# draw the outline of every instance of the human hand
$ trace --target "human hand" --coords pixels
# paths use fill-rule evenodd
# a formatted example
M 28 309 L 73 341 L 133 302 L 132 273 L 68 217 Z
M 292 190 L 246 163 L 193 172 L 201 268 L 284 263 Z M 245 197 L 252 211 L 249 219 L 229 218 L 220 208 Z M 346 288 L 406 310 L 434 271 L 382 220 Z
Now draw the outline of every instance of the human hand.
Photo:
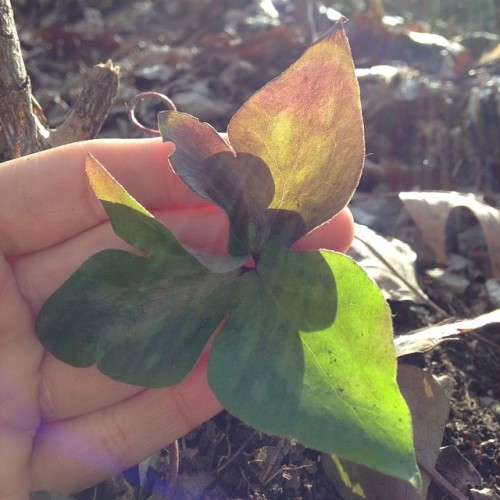
M 183 243 L 213 253 L 224 253 L 228 230 L 227 218 L 220 209 L 194 195 L 168 167 L 166 158 L 173 150 L 173 145 L 157 139 L 131 140 L 100 140 L 72 144 L 0 164 L 0 490 L 3 500 L 25 500 L 33 490 L 54 489 L 64 493 L 78 492 L 135 464 L 218 413 L 221 407 L 207 384 L 207 352 L 203 355 L 188 377 L 178 385 L 159 389 L 149 389 L 113 381 L 94 368 L 75 368 L 61 362 L 45 351 L 35 335 L 35 319 L 44 301 L 90 256 L 105 248 L 131 249 L 114 234 L 100 202 L 94 196 L 84 170 L 85 157 L 90 151 L 134 197 L 166 224 Z M 353 223 L 349 212 L 344 210 L 335 218 L 307 235 L 293 246 L 297 250 L 324 248 L 345 252 L 353 239 Z

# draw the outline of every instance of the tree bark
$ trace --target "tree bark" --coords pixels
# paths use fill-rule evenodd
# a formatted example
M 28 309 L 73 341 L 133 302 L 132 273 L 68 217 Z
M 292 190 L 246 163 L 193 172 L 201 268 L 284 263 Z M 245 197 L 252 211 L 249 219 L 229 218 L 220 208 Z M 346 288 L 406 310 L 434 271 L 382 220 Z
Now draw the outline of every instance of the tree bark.
M 64 144 L 94 138 L 98 133 L 108 114 L 118 89 L 119 77 L 119 67 L 113 65 L 111 61 L 95 66 L 84 80 L 80 94 L 64 123 L 56 130 L 50 130 L 42 110 L 32 95 L 31 83 L 24 64 L 10 0 L 0 0 L 0 162 Z
M 38 105 L 34 108 L 30 80 L 27 74 L 16 29 L 10 0 L 0 0 L 0 68 L 2 68 L 0 72 L 0 162 L 48 148 L 49 132 L 44 123 L 45 120 Z
M 66 119 L 57 129 L 51 132 L 50 137 L 51 148 L 64 144 L 94 138 L 101 128 L 108 114 L 118 90 L 119 76 L 119 67 L 114 65 L 110 60 L 103 64 L 99 64 L 93 67 L 84 80 L 82 88 L 76 101 Z

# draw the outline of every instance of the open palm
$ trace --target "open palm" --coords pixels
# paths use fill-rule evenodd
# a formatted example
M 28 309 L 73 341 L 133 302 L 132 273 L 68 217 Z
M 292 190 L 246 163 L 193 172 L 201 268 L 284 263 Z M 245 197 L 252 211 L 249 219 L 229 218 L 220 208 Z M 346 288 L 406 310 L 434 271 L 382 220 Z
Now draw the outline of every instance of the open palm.
M 206 352 L 187 378 L 178 385 L 161 389 L 147 389 L 114 381 L 104 376 L 94 367 L 79 369 L 66 365 L 44 351 L 35 334 L 35 318 L 44 301 L 90 256 L 105 248 L 131 248 L 114 234 L 100 203 L 93 194 L 84 171 L 85 156 L 90 152 L 147 208 L 168 225 L 180 240 L 191 246 L 214 253 L 224 253 L 228 228 L 225 216 L 219 209 L 194 195 L 169 168 L 166 160 L 174 145 L 155 139 L 140 140 L 101 140 L 73 144 L 0 164 L 0 491 L 4 500 L 25 500 L 32 490 L 55 489 L 65 493 L 77 492 L 133 465 L 216 414 L 221 408 L 206 381 Z M 345 210 L 334 219 L 308 235 L 296 244 L 297 249 L 327 248 L 344 252 L 352 240 L 353 225 L 349 212 Z

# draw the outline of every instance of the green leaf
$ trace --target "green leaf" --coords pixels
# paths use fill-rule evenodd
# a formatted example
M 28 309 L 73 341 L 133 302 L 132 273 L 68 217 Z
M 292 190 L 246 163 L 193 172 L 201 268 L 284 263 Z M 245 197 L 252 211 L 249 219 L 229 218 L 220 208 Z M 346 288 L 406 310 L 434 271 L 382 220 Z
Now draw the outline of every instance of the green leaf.
M 268 433 L 291 437 L 312 448 L 336 454 L 380 471 L 418 484 L 418 472 L 414 458 L 410 414 L 396 384 L 396 358 L 392 340 L 390 312 L 381 293 L 361 268 L 346 256 L 332 252 L 294 253 L 276 253 L 265 251 L 255 273 L 248 273 L 240 283 L 240 301 L 235 307 L 228 322 L 213 344 L 209 360 L 209 383 L 223 406 L 250 425 Z
M 88 174 L 97 193 L 105 199 L 103 203 L 117 233 L 129 243 L 150 254 L 146 257 L 119 250 L 106 250 L 95 255 L 83 264 L 70 279 L 46 301 L 37 319 L 37 333 L 43 345 L 58 358 L 74 366 L 83 367 L 96 363 L 102 372 L 115 379 L 125 382 L 153 387 L 160 387 L 180 382 L 192 368 L 211 334 L 231 305 L 232 281 L 239 273 L 238 269 L 222 273 L 212 273 L 186 251 L 169 231 L 124 191 L 95 159 L 89 158 L 87 165 Z

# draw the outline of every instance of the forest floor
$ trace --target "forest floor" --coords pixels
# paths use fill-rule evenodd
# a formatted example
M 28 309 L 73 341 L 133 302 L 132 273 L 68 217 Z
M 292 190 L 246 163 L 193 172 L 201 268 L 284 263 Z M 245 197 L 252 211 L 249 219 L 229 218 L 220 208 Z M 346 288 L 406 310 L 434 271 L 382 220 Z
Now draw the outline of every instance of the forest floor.
M 449 40 L 460 32 L 462 45 L 442 45 L 447 39 L 424 43 L 408 35 L 410 30 L 429 30 L 429 19 L 392 28 L 346 6 L 346 26 L 359 76 L 366 130 L 367 166 L 352 207 L 357 223 L 367 225 L 389 241 L 396 236 L 410 245 L 415 253 L 418 285 L 429 300 L 409 299 L 402 290 L 386 289 L 398 334 L 455 318 L 471 318 L 500 307 L 500 276 L 482 230 L 484 212 L 455 207 L 446 226 L 447 263 L 439 262 L 431 251 L 433 234 L 419 231 L 401 203 L 399 192 L 452 191 L 475 194 L 478 203 L 499 208 L 500 200 L 500 54 L 492 52 L 500 41 L 493 28 L 480 34 L 457 23 L 436 23 Z M 34 92 L 52 128 L 59 126 L 76 98 L 83 74 L 93 65 L 110 59 L 121 68 L 120 90 L 99 137 L 141 137 L 127 119 L 126 104 L 136 93 L 153 90 L 169 95 L 180 108 L 224 131 L 231 116 L 252 93 L 284 70 L 303 52 L 310 40 L 311 23 L 295 15 L 286 2 L 275 2 L 282 7 L 276 18 L 251 1 L 169 1 L 99 0 L 46 2 L 14 0 L 15 18 Z M 294 442 L 262 434 L 224 412 L 180 439 L 180 467 L 175 499 L 342 499 L 324 468 L 321 455 Z M 457 451 L 459 458 L 443 453 L 438 471 L 471 499 L 495 499 L 500 492 L 500 434 L 499 323 L 494 323 L 421 354 L 404 357 L 399 361 L 424 367 L 436 376 L 451 376 L 450 413 L 441 445 Z M 169 451 L 163 450 L 137 467 L 78 495 L 78 499 L 161 499 L 169 478 Z M 320 33 L 332 24 L 333 11 L 315 10 L 314 27 Z M 158 104 L 145 102 L 140 109 L 141 119 L 154 127 Z M 430 499 L 448 498 L 433 485 L 429 493 Z M 415 266 L 409 251 L 408 265 Z

